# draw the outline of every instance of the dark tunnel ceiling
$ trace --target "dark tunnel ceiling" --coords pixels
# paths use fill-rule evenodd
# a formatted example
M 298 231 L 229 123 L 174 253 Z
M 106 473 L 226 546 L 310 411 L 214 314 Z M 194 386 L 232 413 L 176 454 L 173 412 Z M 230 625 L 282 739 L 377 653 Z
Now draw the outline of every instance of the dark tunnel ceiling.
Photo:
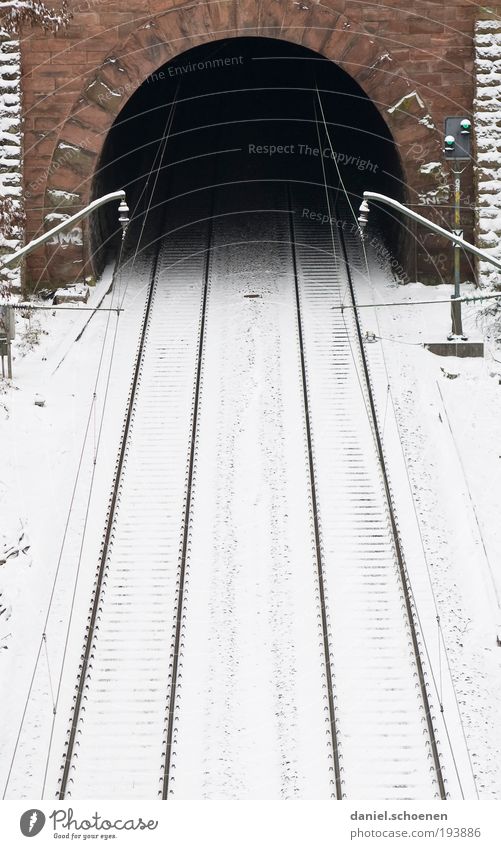
M 131 209 L 136 207 L 148 174 L 156 166 L 173 100 L 177 102 L 159 177 L 167 195 L 178 161 L 192 158 L 189 174 L 190 188 L 210 184 L 215 166 L 213 151 L 230 151 L 217 157 L 217 179 L 243 181 L 260 179 L 321 181 L 322 158 L 309 151 L 316 147 L 328 153 L 328 141 L 321 125 L 320 145 L 315 113 L 320 118 L 320 108 L 316 88 L 320 91 L 321 105 L 342 178 L 355 207 L 364 189 L 379 191 L 403 199 L 403 183 L 399 159 L 392 137 L 377 107 L 350 76 L 336 65 L 303 47 L 279 40 L 262 38 L 237 38 L 212 43 L 190 50 L 156 71 L 135 92 L 117 118 L 105 142 L 93 189 L 94 196 L 125 187 Z M 108 207 L 94 223 L 94 249 L 110 240 L 117 225 Z M 338 180 L 335 164 L 329 157 L 324 157 L 328 181 L 334 185 Z M 259 151 L 259 146 L 281 146 L 285 149 L 272 155 Z M 182 201 L 188 203 L 192 193 Z

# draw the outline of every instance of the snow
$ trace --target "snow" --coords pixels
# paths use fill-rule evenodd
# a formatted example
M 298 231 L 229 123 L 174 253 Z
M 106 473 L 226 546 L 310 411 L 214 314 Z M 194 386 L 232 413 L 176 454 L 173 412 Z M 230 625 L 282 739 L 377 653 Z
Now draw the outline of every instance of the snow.
M 90 92 L 97 85 L 100 89 L 104 89 L 108 97 L 119 97 L 119 98 L 123 96 L 123 92 L 121 92 L 111 88 L 107 85 L 101 80 L 96 80 L 89 84 L 86 92 Z M 65 145 L 61 144 L 61 148 L 68 147 L 66 148 L 71 148 L 71 145 Z M 73 148 L 74 150 L 78 150 L 78 148 Z
M 392 62 L 393 60 L 391 54 L 386 51 L 379 55 L 376 59 L 371 65 L 371 69 L 377 68 L 377 67 L 385 62 Z
M 213 257 L 190 544 L 181 680 L 175 732 L 175 798 L 328 798 L 332 793 L 332 770 L 328 742 L 314 554 L 312 545 L 292 282 L 287 267 L 287 220 L 263 216 L 256 231 L 263 244 L 260 260 L 252 248 L 225 247 Z M 107 296 L 111 269 L 91 292 L 87 306 L 111 306 L 124 296 L 124 314 L 72 311 L 18 312 L 13 382 L 0 381 L 0 438 L 5 446 L 0 479 L 0 680 L 3 720 L 0 735 L 1 782 L 11 799 L 55 796 L 128 391 L 150 268 L 141 258 Z M 501 562 L 501 355 L 492 342 L 483 361 L 434 357 L 421 344 L 447 336 L 450 323 L 447 305 L 417 306 L 417 302 L 450 295 L 449 287 L 398 286 L 373 255 L 369 278 L 356 246 L 352 245 L 359 302 L 405 300 L 414 306 L 360 311 L 364 330 L 374 331 L 378 340 L 367 348 L 409 576 L 415 600 L 438 738 L 452 798 L 501 798 L 501 651 L 496 642 L 500 630 Z M 125 681 L 143 668 L 146 651 L 145 607 L 154 612 L 159 651 L 153 665 L 162 682 L 152 694 L 152 714 L 157 730 L 163 727 L 171 622 L 164 610 L 173 606 L 176 572 L 162 574 L 167 600 L 165 609 L 153 602 L 151 542 L 161 495 L 171 507 L 163 511 L 162 539 L 172 559 L 177 551 L 186 462 L 186 426 L 192 403 L 193 367 L 188 366 L 200 312 L 200 283 L 181 293 L 186 281 L 168 250 L 162 257 L 159 276 L 174 288 L 159 287 L 151 332 L 152 355 L 143 372 L 141 388 L 144 409 L 158 392 L 172 400 L 157 421 L 138 415 L 134 424 L 144 446 L 130 444 L 127 469 L 133 472 L 118 519 L 132 536 L 117 535 L 112 563 L 130 566 L 105 589 L 111 618 L 103 617 L 90 684 L 107 678 L 106 666 L 112 620 L 123 636 L 128 623 L 137 630 L 122 664 L 115 663 L 116 690 L 107 702 L 91 688 L 86 721 L 94 736 L 81 741 L 72 797 L 155 796 L 161 771 L 160 748 L 152 765 L 150 729 Z M 330 258 L 321 275 L 301 279 L 320 514 L 347 795 L 375 798 L 367 776 L 380 776 L 379 795 L 431 798 L 436 790 L 419 757 L 417 699 L 404 674 L 412 663 L 406 651 L 405 626 L 392 583 L 382 581 L 391 627 L 388 654 L 399 661 L 379 667 L 380 699 L 389 699 L 391 672 L 401 684 L 399 704 L 407 720 L 406 754 L 384 734 L 392 722 L 379 726 L 369 708 L 375 664 L 364 676 L 348 674 L 372 659 L 376 644 L 364 603 L 354 607 L 357 587 L 371 586 L 361 566 L 357 584 L 342 577 L 342 564 L 358 562 L 357 545 L 339 539 L 339 521 L 350 527 L 348 466 L 341 448 L 348 431 L 360 447 L 367 490 L 382 505 L 377 469 L 370 465 L 370 434 L 353 368 L 349 382 L 325 387 L 335 342 L 340 360 L 352 356 L 339 313 L 327 309 L 344 293 L 342 277 L 332 292 L 333 269 Z M 113 760 L 134 715 L 139 727 L 126 768 L 117 772 L 113 786 L 95 764 L 104 744 L 99 728 L 120 695 L 130 698 L 106 750 Z M 133 523 L 146 448 L 155 447 L 156 488 L 148 490 L 142 522 Z M 217 240 L 246 238 L 248 223 L 233 215 L 231 229 L 216 229 Z M 481 304 L 464 308 L 468 335 L 482 335 Z M 401 771 L 413 764 L 405 789 L 391 787 L 391 757 Z M 146 536 L 132 561 L 126 545 L 143 526 Z M 119 601 L 137 594 L 137 605 L 124 620 Z M 15 743 L 34 670 L 34 683 L 14 759 Z M 325 247 L 326 235 L 311 221 L 310 239 Z M 168 450 L 162 453 L 155 442 L 168 432 Z M 131 788 L 130 763 L 136 764 L 137 787 Z M 80 455 L 83 464 L 72 496 Z M 100 425 L 106 391 L 108 412 Z
M 400 109 L 403 104 L 408 104 L 413 98 L 418 105 L 420 109 L 424 109 L 425 104 L 420 96 L 416 90 L 413 90 L 402 97 L 391 107 L 389 107 L 387 111 L 391 114 L 396 111 Z
M 435 190 L 430 190 L 426 192 L 419 192 L 418 195 L 420 205 L 438 205 L 444 203 L 449 199 L 450 191 L 450 187 L 446 184 L 442 184 Z
M 67 150 L 75 153 L 80 151 L 82 149 L 77 146 L 66 142 L 60 141 L 58 144 L 58 149 L 61 150 Z
M 57 305 L 70 302 L 87 302 L 90 294 L 90 287 L 83 283 L 77 283 L 72 286 L 68 286 L 63 288 L 58 288 L 54 294 L 53 303 Z
M 422 164 L 420 167 L 420 173 L 424 174 L 437 173 L 441 173 L 443 169 L 443 164 L 437 161 L 433 161 L 428 163 Z
M 11 198 L 14 202 L 14 208 L 22 210 L 22 138 L 20 129 L 22 112 L 20 77 L 21 73 L 19 45 L 18 38 L 8 34 L 0 28 L 0 198 Z M 7 239 L 3 233 L 0 234 L 0 253 L 9 253 L 21 246 L 21 233 L 17 232 L 14 238 Z M 18 288 L 20 282 L 20 269 L 3 269 L 0 276 L 0 291 L 2 283 Z M 16 133 L 11 131 L 17 127 Z
M 318 596 L 302 402 L 293 274 L 291 270 L 287 215 L 261 213 L 261 221 L 252 216 L 252 236 L 262 243 L 259 256 L 243 243 L 249 238 L 249 215 L 233 215 L 215 226 L 216 250 L 212 259 L 201 401 L 187 577 L 189 581 L 182 640 L 182 685 L 178 696 L 172 754 L 175 770 L 169 790 L 173 798 L 250 799 L 330 798 L 334 791 L 333 773 Z M 277 207 L 276 190 L 263 193 L 261 206 Z M 218 211 L 231 209 L 231 192 L 219 200 Z
M 385 417 L 386 447 L 398 503 L 405 504 L 412 493 L 410 508 L 399 515 L 407 518 L 415 508 L 420 532 L 413 540 L 411 530 L 406 531 L 408 563 L 422 561 L 422 569 L 410 570 L 416 591 L 427 572 L 442 630 L 454 687 L 453 699 L 460 707 L 459 737 L 466 736 L 476 786 L 466 793 L 466 798 L 500 799 L 501 780 L 501 731 L 498 719 L 501 709 L 501 651 L 496 643 L 501 621 L 501 527 L 498 519 L 501 506 L 501 357 L 498 349 L 488 347 L 485 359 L 439 358 L 423 349 L 423 342 L 445 338 L 451 326 L 448 305 L 416 306 L 417 301 L 450 296 L 450 286 L 395 285 L 386 270 L 374 271 L 370 253 L 371 273 L 369 278 L 362 258 L 356 285 L 360 302 L 406 300 L 415 306 L 360 311 L 365 330 L 375 331 L 381 341 L 367 347 L 372 363 L 380 415 Z M 470 305 L 464 309 L 464 327 L 470 339 L 482 337 L 482 305 Z M 432 655 L 437 649 L 437 624 L 432 611 L 421 605 L 422 619 L 430 618 L 423 635 Z M 447 661 L 435 654 L 434 674 L 438 682 L 442 675 Z M 450 728 L 454 713 L 452 704 L 444 714 Z M 465 293 L 474 288 L 465 285 Z
M 58 205 L 67 202 L 71 204 L 79 203 L 80 198 L 79 194 L 68 192 L 61 190 L 49 189 L 48 194 Z
M 425 126 L 430 129 L 436 129 L 436 127 L 434 123 L 430 114 L 426 114 L 424 117 L 419 120 L 419 124 L 421 124 Z
M 109 326 L 103 351 L 104 367 L 109 363 L 116 316 L 112 313 L 83 313 L 62 311 L 37 313 L 24 320 L 26 313 L 18 311 L 18 331 L 16 340 L 13 383 L 4 385 L 7 413 L 2 418 L 2 436 L 12 449 L 2 464 L 1 512 L 9 546 L 13 544 L 22 525 L 29 536 L 37 557 L 9 559 L 2 569 L 2 589 L 12 609 L 7 650 L 1 656 L 2 701 L 5 724 L 1 744 L 2 789 L 13 752 L 14 739 L 19 727 L 19 702 L 25 702 L 42 633 L 46 633 L 47 654 L 39 664 L 7 794 L 15 798 L 40 797 L 53 704 L 50 680 L 57 682 L 78 561 L 79 542 L 82 534 L 97 434 L 94 426 L 88 435 L 68 533 L 62 548 L 66 520 L 94 393 L 97 427 L 106 387 L 105 372 L 95 387 L 97 369 L 108 321 Z M 91 535 L 99 547 L 103 515 L 108 497 L 120 422 L 111 422 L 111 434 L 104 428 L 104 437 L 112 455 L 101 457 L 97 484 L 96 509 L 99 517 Z M 116 347 L 117 362 L 131 358 L 134 346 L 133 326 L 140 318 L 133 309 L 120 320 L 124 333 L 122 347 Z M 117 374 L 109 391 L 115 409 L 122 409 L 127 395 L 129 373 Z M 109 271 L 93 292 L 88 305 L 98 305 L 110 284 Z M 76 613 L 85 617 L 91 588 L 85 581 Z M 93 576 L 97 556 L 94 552 L 86 577 Z M 45 408 L 35 406 L 36 395 L 45 397 Z M 48 604 L 54 583 L 54 593 L 47 622 Z
M 479 247 L 493 248 L 495 256 L 500 257 L 501 219 L 501 166 L 498 150 L 500 143 L 501 111 L 499 107 L 499 94 L 501 83 L 501 66 L 500 62 L 501 40 L 501 22 L 497 20 L 485 20 L 476 22 L 475 35 L 475 80 L 476 84 L 474 120 L 477 148 L 479 152 L 477 167 L 478 193 L 478 203 L 476 218 Z M 498 277 L 496 270 L 486 262 L 479 261 L 480 284 L 489 286 L 496 285 Z M 491 221 L 496 216 L 496 222 Z
M 71 783 L 68 794 L 73 798 L 156 798 L 161 784 L 161 746 L 164 731 L 169 662 L 176 593 L 177 566 L 185 489 L 185 480 L 204 260 L 203 252 L 193 255 L 193 247 L 206 240 L 206 222 L 166 245 L 159 258 L 159 274 L 148 332 L 148 347 L 141 366 L 141 376 L 122 478 L 109 551 L 93 660 L 85 679 L 87 694 L 79 726 L 82 732 L 72 762 Z M 101 768 L 103 753 L 109 763 L 123 765 L 112 775 Z M 128 302 L 139 294 L 138 282 L 130 280 Z M 62 744 L 54 752 L 54 775 L 61 758 Z M 75 645 L 82 634 L 75 631 Z M 113 681 L 112 691 L 105 685 Z
M 374 442 L 371 419 L 361 371 L 353 313 L 340 311 L 339 306 L 348 302 L 346 276 L 342 262 L 337 228 L 333 238 L 337 259 L 333 261 L 330 229 L 301 217 L 296 225 L 311 415 L 321 531 L 334 682 L 342 757 L 344 794 L 349 798 L 433 798 L 439 792 L 432 764 L 429 760 L 429 741 L 412 648 L 382 478 Z M 310 191 L 298 197 L 296 208 L 326 208 L 321 191 L 315 198 Z

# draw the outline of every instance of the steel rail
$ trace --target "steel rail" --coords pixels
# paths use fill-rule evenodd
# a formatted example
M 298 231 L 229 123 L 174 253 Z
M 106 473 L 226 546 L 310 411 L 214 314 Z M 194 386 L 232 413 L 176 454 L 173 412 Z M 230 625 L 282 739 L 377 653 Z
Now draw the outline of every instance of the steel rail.
M 146 347 L 145 343 L 150 322 L 152 305 L 158 277 L 158 265 L 162 238 L 157 237 L 151 272 L 149 288 L 142 323 L 139 342 L 119 449 L 112 485 L 112 493 L 107 514 L 104 537 L 101 549 L 89 620 L 86 630 L 85 642 L 79 670 L 77 691 L 72 709 L 72 718 L 58 794 L 58 799 L 64 799 L 67 793 L 78 725 L 80 717 L 87 673 L 94 640 L 96 622 L 100 606 L 103 584 L 114 520 L 119 499 L 120 485 L 137 393 Z
M 389 514 L 391 530 L 404 598 L 407 617 L 411 635 L 414 656 L 416 663 L 421 697 L 425 711 L 428 734 L 432 751 L 433 761 L 441 799 L 445 800 L 447 796 L 436 736 L 431 713 L 431 707 L 427 691 L 423 663 L 415 621 L 408 577 L 397 522 L 395 509 L 379 425 L 369 366 L 365 348 L 360 318 L 358 313 L 356 295 L 344 233 L 340 232 L 339 238 L 347 277 L 349 294 L 352 302 L 358 346 L 362 365 L 365 387 L 369 403 L 371 421 Z
M 186 487 L 186 500 L 182 528 L 182 538 L 179 573 L 179 589 L 176 608 L 171 683 L 168 712 L 165 757 L 163 769 L 162 798 L 167 801 L 169 795 L 169 783 L 171 775 L 171 759 L 174 729 L 175 704 L 178 680 L 179 659 L 181 642 L 182 619 L 184 603 L 186 570 L 188 554 L 189 532 L 194 480 L 195 455 L 198 427 L 203 354 L 204 347 L 210 271 L 214 229 L 215 192 L 213 190 L 210 207 L 208 233 L 208 245 L 205 260 L 200 325 L 197 352 L 193 412 L 189 446 L 188 477 Z
M 333 680 L 330 657 L 330 646 L 325 594 L 325 584 L 319 519 L 317 490 L 314 467 L 314 457 L 311 422 L 308 388 L 306 370 L 306 359 L 304 342 L 296 251 L 296 243 L 294 225 L 294 215 L 290 187 L 288 183 L 287 190 L 291 252 L 294 280 L 296 312 L 299 340 L 301 377 L 308 458 L 308 466 L 309 484 L 312 502 L 312 508 L 315 544 L 315 550 L 320 599 L 322 631 L 327 683 L 329 710 L 329 722 L 332 741 L 336 794 L 336 799 L 341 800 L 343 796 L 339 748 L 337 733 L 336 713 Z

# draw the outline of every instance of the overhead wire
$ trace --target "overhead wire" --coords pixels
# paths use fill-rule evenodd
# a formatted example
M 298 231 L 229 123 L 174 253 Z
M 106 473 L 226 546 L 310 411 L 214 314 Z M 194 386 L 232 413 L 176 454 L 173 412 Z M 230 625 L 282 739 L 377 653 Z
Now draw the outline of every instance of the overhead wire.
M 149 173 L 142 190 L 135 205 L 131 218 L 132 220 L 147 189 L 158 159 L 155 177 L 151 191 L 149 195 L 147 206 L 143 216 L 139 235 L 137 239 L 134 254 L 130 268 L 134 267 L 140 247 L 158 181 L 162 163 L 174 121 L 178 95 L 180 87 L 180 82 L 178 82 L 174 94 L 167 117 L 161 139 L 157 149 L 155 153 Z M 124 288 L 121 303 L 123 306 L 128 287 L 128 281 Z

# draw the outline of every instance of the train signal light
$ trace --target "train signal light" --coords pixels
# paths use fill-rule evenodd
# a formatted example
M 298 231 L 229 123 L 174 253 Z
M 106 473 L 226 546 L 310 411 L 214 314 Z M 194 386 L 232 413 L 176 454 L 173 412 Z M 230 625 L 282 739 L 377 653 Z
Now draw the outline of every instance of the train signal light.
M 447 135 L 445 138 L 445 152 L 449 151 L 453 151 L 455 148 L 455 139 L 453 135 Z
M 451 162 L 454 176 L 454 234 L 462 236 L 461 219 L 461 174 L 464 169 L 461 165 L 456 166 L 455 163 L 471 161 L 471 138 L 472 124 L 469 118 L 462 116 L 452 116 L 445 119 L 445 133 L 444 148 L 445 158 Z M 455 242 L 454 249 L 454 293 L 451 304 L 452 330 L 449 339 L 459 338 L 466 339 L 463 334 L 462 323 L 460 291 L 461 277 L 461 246 Z
M 465 117 L 459 116 L 457 117 L 447 117 L 445 120 L 445 131 L 444 148 L 445 158 L 449 160 L 471 160 L 471 143 L 472 125 L 471 120 Z

